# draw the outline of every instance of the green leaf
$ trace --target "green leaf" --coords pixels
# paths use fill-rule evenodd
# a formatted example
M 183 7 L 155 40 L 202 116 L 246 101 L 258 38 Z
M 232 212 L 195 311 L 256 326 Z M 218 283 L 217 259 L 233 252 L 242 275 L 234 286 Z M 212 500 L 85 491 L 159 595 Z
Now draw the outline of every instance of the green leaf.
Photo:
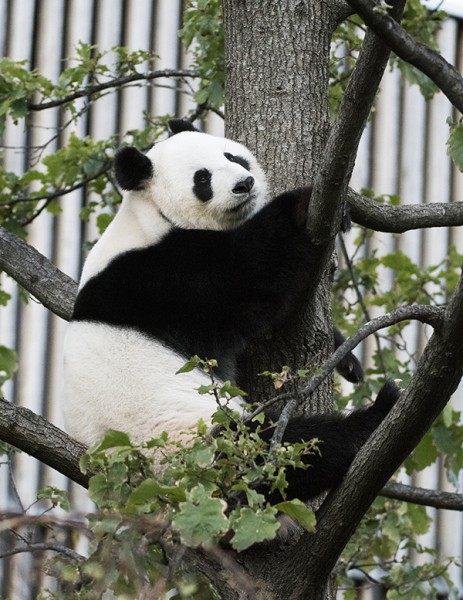
M 201 395 L 212 394 L 217 388 L 217 384 L 213 383 L 212 384 L 199 386 L 196 391 Z M 178 373 L 181 371 L 177 372 Z
M 422 470 L 434 463 L 438 456 L 439 452 L 434 442 L 432 433 L 428 432 L 422 439 L 410 457 L 406 460 L 406 469 L 408 474 L 411 474 L 415 470 Z
M 104 232 L 107 228 L 114 218 L 114 216 L 106 213 L 102 213 L 97 216 L 96 220 L 96 224 L 98 228 L 100 234 L 104 233 Z
M 231 541 L 232 547 L 239 552 L 244 550 L 259 542 L 274 539 L 281 523 L 277 520 L 277 509 L 268 505 L 264 510 L 260 509 L 254 510 L 248 507 L 246 507 L 233 511 L 231 518 L 231 527 L 234 531 L 234 535 Z
M 293 500 L 282 502 L 274 506 L 279 510 L 279 511 L 285 513 L 298 523 L 308 531 L 311 532 L 315 531 L 316 521 L 316 516 L 312 509 L 304 504 L 303 502 L 298 499 L 293 499 Z
M 203 486 L 200 484 L 187 495 L 187 501 L 180 504 L 180 509 L 173 519 L 173 526 L 179 533 L 183 542 L 188 546 L 193 547 L 202 544 L 215 543 L 228 529 L 228 520 L 225 515 L 226 503 L 224 500 L 210 497 Z
M 261 412 L 254 416 L 252 420 L 253 422 L 257 422 L 262 425 L 264 424 L 266 416 L 265 415 L 264 411 L 262 410 Z
M 143 481 L 137 488 L 133 490 L 128 499 L 127 505 L 128 509 L 142 506 L 142 507 L 160 497 L 164 497 L 170 501 L 176 503 L 186 501 L 185 490 L 176 486 L 165 486 L 155 479 L 150 478 Z
M 236 397 L 245 396 L 248 394 L 241 389 L 237 387 L 232 385 L 231 381 L 226 380 L 220 388 L 219 392 L 221 397 Z
M 6 381 L 12 378 L 14 374 L 18 367 L 17 356 L 15 351 L 4 346 L 0 344 L 0 387 Z
M 0 289 L 0 306 L 6 306 L 11 298 L 11 295 L 8 293 Z
M 46 487 L 38 491 L 37 496 L 38 500 L 46 499 L 51 501 L 53 506 L 57 506 L 61 507 L 64 511 L 70 511 L 71 507 L 67 492 L 51 486 L 46 486 Z
M 200 467 L 204 467 L 210 465 L 214 457 L 216 449 L 214 445 L 206 445 L 202 443 L 197 443 L 191 450 L 190 456 L 193 462 Z
M 417 68 L 405 61 L 399 60 L 398 63 L 398 67 L 404 78 L 409 84 L 418 86 L 425 100 L 431 100 L 435 94 L 440 90 L 430 78 Z
M 99 473 L 90 478 L 88 491 L 90 499 L 100 508 L 116 508 L 125 503 L 130 488 L 127 482 L 128 472 L 128 466 L 120 462 L 111 465 L 107 473 Z
M 202 362 L 199 356 L 195 355 L 188 360 L 176 373 L 177 374 L 185 373 L 190 372 L 199 366 Z
M 463 171 L 463 123 L 453 124 L 450 121 L 450 135 L 447 143 L 448 147 L 448 153 L 452 160 L 460 171 Z
M 132 447 L 129 437 L 127 433 L 116 430 L 110 429 L 105 432 L 105 436 L 88 450 L 89 454 L 93 454 L 109 449 L 117 447 Z

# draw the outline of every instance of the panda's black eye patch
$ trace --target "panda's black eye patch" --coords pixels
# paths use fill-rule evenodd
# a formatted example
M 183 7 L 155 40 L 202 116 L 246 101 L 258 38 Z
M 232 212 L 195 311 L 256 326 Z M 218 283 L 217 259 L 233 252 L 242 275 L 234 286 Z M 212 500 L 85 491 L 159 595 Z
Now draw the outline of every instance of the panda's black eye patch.
M 199 200 L 205 202 L 211 199 L 213 194 L 211 184 L 211 173 L 206 169 L 202 169 L 195 172 L 193 178 L 194 185 L 192 190 Z
M 246 170 L 250 171 L 250 164 L 248 160 L 243 157 L 235 155 L 233 155 L 230 153 L 224 153 L 225 158 L 226 158 L 231 162 L 237 163 L 238 164 L 245 168 Z

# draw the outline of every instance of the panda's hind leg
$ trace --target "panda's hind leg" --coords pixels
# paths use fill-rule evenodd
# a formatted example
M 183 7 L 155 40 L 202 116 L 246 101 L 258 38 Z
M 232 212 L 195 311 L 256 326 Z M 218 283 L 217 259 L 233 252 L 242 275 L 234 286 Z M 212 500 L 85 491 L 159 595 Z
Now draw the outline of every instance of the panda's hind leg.
M 289 421 L 283 437 L 283 443 L 295 443 L 318 438 L 317 450 L 303 458 L 307 469 L 287 468 L 286 475 L 288 486 L 286 493 L 287 499 L 297 498 L 306 501 L 339 484 L 349 468 L 357 452 L 395 404 L 400 395 L 400 390 L 393 381 L 389 379 L 381 389 L 374 404 L 368 407 L 355 410 L 346 416 L 338 414 L 321 414 L 303 418 L 295 418 Z M 270 442 L 273 434 L 273 428 L 267 428 L 260 436 Z M 274 502 L 282 500 L 278 491 L 267 495 L 268 499 Z

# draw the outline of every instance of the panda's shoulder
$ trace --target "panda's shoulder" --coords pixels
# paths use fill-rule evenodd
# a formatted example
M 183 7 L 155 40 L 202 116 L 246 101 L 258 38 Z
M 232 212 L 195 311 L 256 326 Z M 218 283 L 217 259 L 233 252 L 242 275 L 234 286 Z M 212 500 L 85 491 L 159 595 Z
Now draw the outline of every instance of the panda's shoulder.
M 203 270 L 208 267 L 205 258 L 209 257 L 211 261 L 219 261 L 226 258 L 228 251 L 228 242 L 231 232 L 194 229 L 184 229 L 175 227 L 160 240 L 153 244 L 141 247 L 132 248 L 114 256 L 107 266 L 101 271 L 93 276 L 91 280 L 94 284 L 98 281 L 113 279 L 129 281 L 136 279 L 142 282 L 145 275 L 151 279 L 158 273 L 166 272 L 167 274 L 184 270 L 194 273 L 195 269 Z

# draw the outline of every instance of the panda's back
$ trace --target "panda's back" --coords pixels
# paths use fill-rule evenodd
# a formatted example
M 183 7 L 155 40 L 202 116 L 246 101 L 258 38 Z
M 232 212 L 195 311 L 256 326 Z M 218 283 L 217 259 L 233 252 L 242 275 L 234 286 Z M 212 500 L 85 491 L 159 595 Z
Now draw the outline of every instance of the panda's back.
M 185 363 L 185 358 L 159 341 L 132 329 L 96 322 L 74 321 L 69 326 L 65 341 L 64 414 L 66 427 L 71 436 L 87 445 L 94 443 L 109 428 L 123 430 L 130 434 L 133 441 L 140 442 L 158 436 L 164 431 L 168 431 L 171 439 L 177 439 L 199 419 L 209 420 L 216 407 L 214 398 L 208 395 L 199 395 L 196 390 L 199 386 L 211 383 L 209 377 L 197 369 L 189 373 L 176 375 L 177 370 Z

